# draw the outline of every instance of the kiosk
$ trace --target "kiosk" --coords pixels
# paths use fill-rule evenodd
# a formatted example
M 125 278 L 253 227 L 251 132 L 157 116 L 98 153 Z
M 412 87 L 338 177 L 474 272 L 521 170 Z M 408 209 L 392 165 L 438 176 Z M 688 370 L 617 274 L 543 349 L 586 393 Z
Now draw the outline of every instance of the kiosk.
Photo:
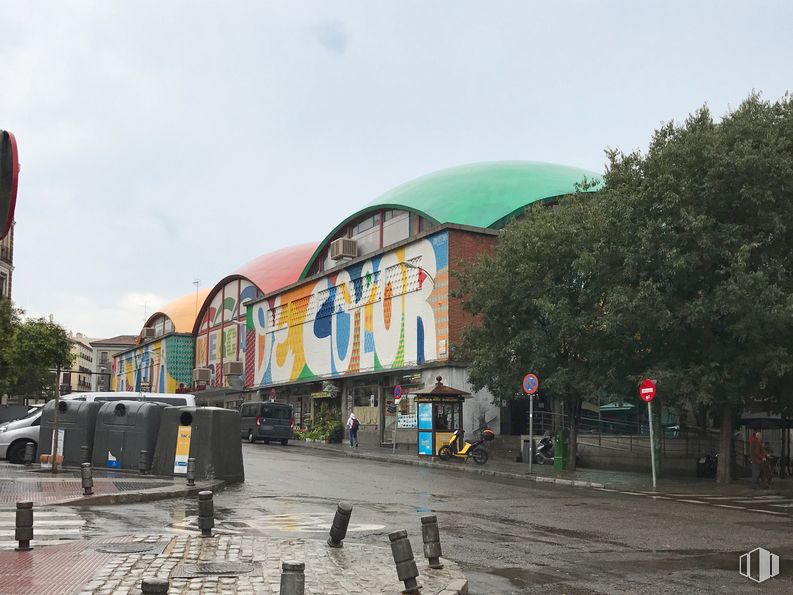
M 434 386 L 410 392 L 414 395 L 417 408 L 418 455 L 427 456 L 436 456 L 441 446 L 446 443 L 455 430 L 462 430 L 463 424 L 463 407 L 465 398 L 471 395 L 467 392 L 443 385 L 441 376 L 437 376 Z

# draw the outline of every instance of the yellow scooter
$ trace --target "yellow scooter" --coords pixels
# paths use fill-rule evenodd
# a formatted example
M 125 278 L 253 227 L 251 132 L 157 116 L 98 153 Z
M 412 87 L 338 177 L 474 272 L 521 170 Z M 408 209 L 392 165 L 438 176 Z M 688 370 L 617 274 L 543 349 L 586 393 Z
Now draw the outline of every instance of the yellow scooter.
M 461 430 L 454 431 L 446 443 L 438 450 L 438 456 L 445 461 L 450 460 L 455 457 L 465 460 L 472 458 L 476 464 L 482 465 L 486 463 L 488 459 L 488 454 L 483 445 L 485 441 L 493 440 L 495 436 L 492 430 L 485 429 L 482 434 L 482 438 L 473 442 L 467 440 L 463 441 L 463 434 Z

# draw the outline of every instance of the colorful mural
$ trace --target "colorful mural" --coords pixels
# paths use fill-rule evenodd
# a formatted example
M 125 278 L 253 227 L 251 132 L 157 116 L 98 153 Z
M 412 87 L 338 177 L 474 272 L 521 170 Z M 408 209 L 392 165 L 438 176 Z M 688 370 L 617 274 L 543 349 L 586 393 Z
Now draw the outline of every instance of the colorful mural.
M 322 377 L 335 377 L 353 373 L 405 367 L 448 358 L 448 233 L 441 232 L 413 243 L 255 303 L 249 307 L 249 333 L 255 344 L 255 362 L 254 385 L 262 385 Z
M 189 335 L 170 335 L 160 340 L 120 354 L 114 357 L 112 391 L 134 391 L 147 390 L 153 392 L 174 393 L 191 387 L 194 356 L 193 337 Z
M 245 326 L 247 303 L 263 295 L 255 285 L 244 279 L 235 279 L 218 288 L 209 305 L 203 313 L 196 338 L 195 357 L 195 367 L 206 367 L 212 371 L 212 379 L 208 386 L 218 388 L 224 386 L 222 362 L 244 360 L 246 340 Z

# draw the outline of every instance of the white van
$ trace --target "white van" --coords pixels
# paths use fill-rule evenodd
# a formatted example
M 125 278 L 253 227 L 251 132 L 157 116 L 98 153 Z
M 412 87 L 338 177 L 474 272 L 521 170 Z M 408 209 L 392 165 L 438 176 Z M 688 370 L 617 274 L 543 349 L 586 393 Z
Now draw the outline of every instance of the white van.
M 195 396 L 191 394 L 161 393 L 126 391 L 119 391 L 117 392 L 100 392 L 72 393 L 68 396 L 75 400 L 92 402 L 95 401 L 101 402 L 114 401 L 138 401 L 159 403 L 172 406 L 196 406 Z

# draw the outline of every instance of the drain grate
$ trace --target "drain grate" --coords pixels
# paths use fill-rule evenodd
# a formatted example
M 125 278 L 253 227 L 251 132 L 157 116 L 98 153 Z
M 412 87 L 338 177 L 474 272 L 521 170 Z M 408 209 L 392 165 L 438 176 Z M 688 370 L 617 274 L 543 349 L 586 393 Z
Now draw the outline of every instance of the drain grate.
M 249 563 L 228 561 L 216 561 L 214 562 L 201 562 L 194 564 L 183 564 L 176 566 L 171 574 L 171 578 L 192 578 L 204 576 L 231 577 L 235 577 L 241 574 L 248 574 L 255 571 L 261 575 L 261 564 L 258 562 Z
M 121 554 L 142 553 L 161 554 L 165 544 L 160 542 L 149 543 L 145 542 L 127 542 L 125 543 L 107 543 L 98 545 L 95 550 L 102 553 Z
M 175 485 L 171 482 L 157 482 L 153 483 L 147 482 L 123 481 L 113 481 L 113 485 L 120 491 L 134 491 L 144 489 L 149 489 L 165 487 Z

